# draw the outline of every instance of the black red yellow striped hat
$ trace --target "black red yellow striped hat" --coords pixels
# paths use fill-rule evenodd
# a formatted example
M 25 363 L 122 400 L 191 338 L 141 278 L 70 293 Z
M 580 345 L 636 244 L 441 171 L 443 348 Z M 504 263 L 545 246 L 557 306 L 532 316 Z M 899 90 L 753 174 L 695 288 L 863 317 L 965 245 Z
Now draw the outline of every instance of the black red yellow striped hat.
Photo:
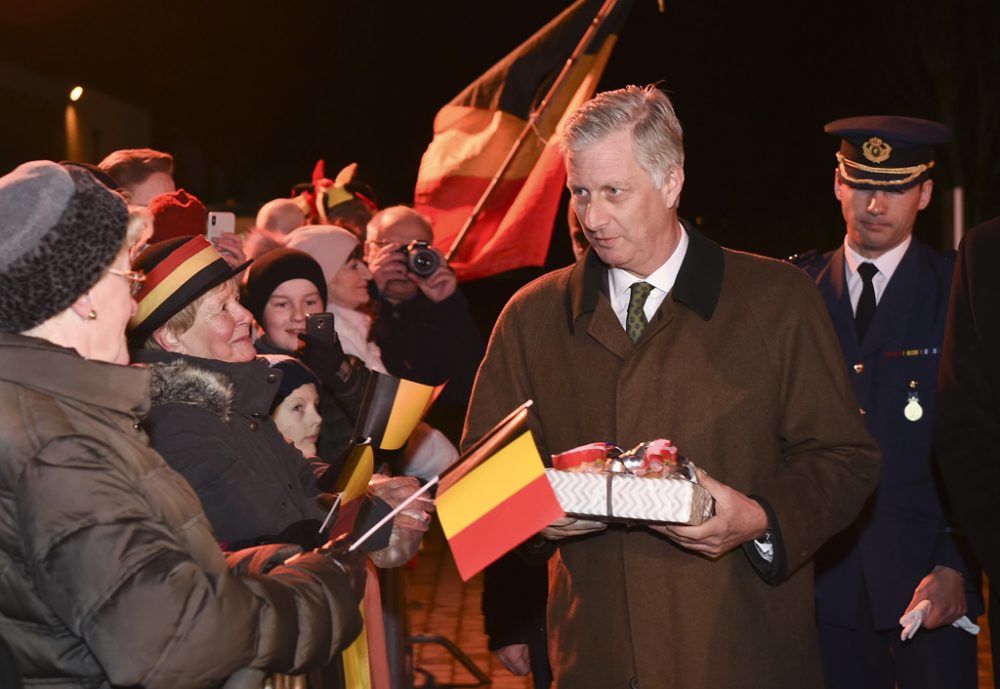
M 139 255 L 133 265 L 133 269 L 144 271 L 147 277 L 141 292 L 137 296 L 137 311 L 128 324 L 128 340 L 130 348 L 136 349 L 142 347 L 154 331 L 200 296 L 216 286 L 235 276 L 249 265 L 252 260 L 233 268 L 227 263 L 203 235 L 175 238 L 152 244 Z
M 866 116 L 841 119 L 826 124 L 823 131 L 842 138 L 840 151 L 836 154 L 839 176 L 844 183 L 853 188 L 873 190 L 905 190 L 930 178 L 931 170 L 935 165 L 934 146 L 947 142 L 951 136 L 949 128 L 937 122 L 915 118 L 895 116 Z

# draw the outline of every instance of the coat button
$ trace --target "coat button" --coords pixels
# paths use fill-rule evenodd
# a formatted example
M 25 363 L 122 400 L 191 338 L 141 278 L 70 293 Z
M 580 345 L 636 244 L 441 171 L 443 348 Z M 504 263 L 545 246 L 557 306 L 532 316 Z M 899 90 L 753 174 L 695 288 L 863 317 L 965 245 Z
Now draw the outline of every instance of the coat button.
M 629 684 L 629 689 L 639 689 L 639 683 L 638 678 L 634 676 L 630 679 Z
M 263 415 L 259 412 L 251 412 L 251 417 L 255 419 L 260 419 Z
M 859 409 L 860 415 L 865 416 L 867 413 L 865 409 L 863 408 L 861 408 Z
M 136 422 L 132 424 L 133 429 L 137 431 L 140 430 L 140 424 L 137 422 Z
M 274 383 L 276 382 L 278 377 L 275 373 L 271 372 L 270 374 L 269 372 L 266 379 L 268 383 Z
M 259 423 L 256 421 L 252 421 L 249 425 L 251 432 L 256 432 L 259 428 Z
M 914 380 L 910 380 L 908 384 L 908 386 L 911 390 L 915 390 L 917 389 L 919 385 L 918 381 Z
M 853 365 L 853 369 L 857 374 L 861 374 L 864 370 L 864 368 L 865 368 L 863 363 L 857 363 Z
M 290 491 L 294 490 L 293 489 L 293 484 L 291 483 L 289 483 L 285 485 L 287 485 L 287 489 Z

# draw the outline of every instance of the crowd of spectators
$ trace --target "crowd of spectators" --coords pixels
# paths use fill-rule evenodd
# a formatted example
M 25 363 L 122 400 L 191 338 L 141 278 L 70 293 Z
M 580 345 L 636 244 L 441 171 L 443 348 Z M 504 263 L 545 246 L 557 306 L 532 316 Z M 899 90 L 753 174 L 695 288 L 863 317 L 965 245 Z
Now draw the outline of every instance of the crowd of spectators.
M 404 509 L 365 552 L 348 552 L 334 537 L 345 527 L 323 523 L 332 502 L 330 472 L 351 441 L 370 376 L 392 375 L 443 388 L 437 422 L 421 423 L 401 451 L 376 455 L 376 472 L 354 518 L 361 521 L 398 505 L 457 458 L 455 446 L 483 345 L 447 260 L 432 248 L 437 266 L 425 275 L 409 271 L 404 247 L 433 239 L 426 220 L 407 207 L 378 211 L 374 189 L 343 174 L 262 205 L 250 232 L 206 234 L 209 212 L 195 194 L 177 186 L 172 155 L 148 149 L 114 151 L 99 164 L 31 162 L 0 178 L 0 279 L 2 444 L 0 622 L 0 653 L 12 687 L 40 682 L 63 686 L 263 686 L 361 686 L 389 689 L 376 568 L 397 568 L 414 556 L 434 505 L 421 497 Z M 309 315 L 333 313 L 333 338 L 306 332 Z M 355 641 L 364 618 L 365 642 Z

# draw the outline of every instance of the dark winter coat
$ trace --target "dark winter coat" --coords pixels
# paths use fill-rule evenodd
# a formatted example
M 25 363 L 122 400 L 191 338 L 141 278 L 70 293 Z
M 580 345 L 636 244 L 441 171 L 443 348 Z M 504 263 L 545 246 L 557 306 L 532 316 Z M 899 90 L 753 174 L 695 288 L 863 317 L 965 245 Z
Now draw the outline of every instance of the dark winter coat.
M 198 494 L 217 536 L 231 547 L 272 540 L 294 524 L 309 520 L 323 520 L 325 512 L 314 499 L 319 493 L 315 473 L 326 465 L 306 461 L 298 450 L 286 442 L 268 414 L 282 374 L 259 359 L 248 363 L 230 363 L 176 354 L 145 350 L 134 353 L 134 360 L 147 364 L 153 374 L 152 407 L 143 424 L 155 449 L 188 480 Z
M 750 543 L 715 559 L 701 557 L 646 529 L 612 526 L 599 534 L 563 540 L 549 563 L 550 592 L 548 622 L 556 687 L 579 689 L 626 689 L 634 678 L 645 689 L 684 687 L 695 689 L 818 687 L 822 684 L 814 624 L 812 556 L 821 543 L 850 523 L 875 485 L 879 453 L 861 421 L 822 300 L 807 276 L 789 265 L 722 249 L 689 226 L 690 244 L 675 285 L 637 343 L 630 342 L 607 297 L 607 267 L 592 253 L 575 265 L 544 276 L 516 294 L 497 323 L 475 385 L 463 445 L 475 441 L 518 404 L 533 398 L 529 421 L 545 456 L 603 439 L 627 448 L 663 436 L 719 480 L 761 501 L 769 515 L 777 550 L 773 569 L 758 568 Z
M 323 556 L 306 554 L 290 566 L 278 566 L 267 576 L 232 576 L 192 487 L 151 448 L 138 420 L 148 411 L 150 371 L 84 360 L 76 352 L 21 335 L 0 334 L 0 635 L 10 646 L 28 687 L 110 689 L 111 685 L 171 689 L 219 686 L 229 678 L 246 680 L 258 674 L 247 667 L 288 672 L 328 662 L 359 630 L 357 598 L 343 569 Z

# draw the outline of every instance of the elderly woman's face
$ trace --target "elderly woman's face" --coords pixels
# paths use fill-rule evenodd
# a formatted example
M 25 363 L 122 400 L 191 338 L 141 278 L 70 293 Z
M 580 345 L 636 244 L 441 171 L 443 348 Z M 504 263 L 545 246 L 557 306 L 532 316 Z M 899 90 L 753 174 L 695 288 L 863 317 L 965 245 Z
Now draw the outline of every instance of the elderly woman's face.
M 305 333 L 306 317 L 311 314 L 322 313 L 325 308 L 318 289 L 311 281 L 304 279 L 293 279 L 281 283 L 270 296 L 262 314 L 263 321 L 262 326 L 269 340 L 278 347 L 286 351 L 293 352 L 299 348 L 298 334 Z
M 365 304 L 369 301 L 368 283 L 372 280 L 372 275 L 365 263 L 357 258 L 351 258 L 338 271 L 330 282 L 328 286 L 331 301 L 345 308 L 353 309 Z
M 136 309 L 136 304 L 131 294 L 132 280 L 120 274 L 130 270 L 128 250 L 126 246 L 118 254 L 108 268 L 116 272 L 106 272 L 87 293 L 96 318 L 88 324 L 94 327 L 87 358 L 124 365 L 129 363 L 128 349 L 125 338 L 125 328 Z
M 276 407 L 273 416 L 276 425 L 286 441 L 292 444 L 306 457 L 316 456 L 317 452 L 316 444 L 321 424 L 321 417 L 317 410 L 318 392 L 314 384 L 308 383 L 299 387 L 290 394 Z
M 227 281 L 207 294 L 198 309 L 193 325 L 185 332 L 177 336 L 178 346 L 176 351 L 193 356 L 230 362 L 247 362 L 253 360 L 256 354 L 251 337 L 252 314 L 239 304 L 237 288 L 232 281 Z

